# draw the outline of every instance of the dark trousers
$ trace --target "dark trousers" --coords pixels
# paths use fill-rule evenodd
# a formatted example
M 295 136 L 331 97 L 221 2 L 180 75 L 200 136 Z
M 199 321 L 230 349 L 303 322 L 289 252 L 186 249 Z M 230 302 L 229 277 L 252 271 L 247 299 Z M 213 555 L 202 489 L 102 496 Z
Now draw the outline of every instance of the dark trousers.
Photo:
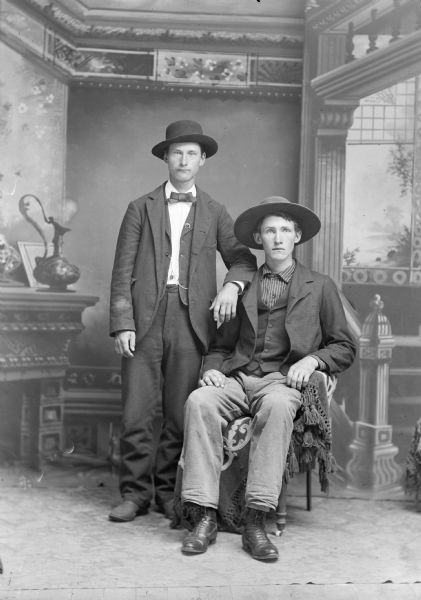
M 122 379 L 123 421 L 120 442 L 121 461 L 120 472 L 120 491 L 123 498 L 132 500 L 139 504 L 149 504 L 152 499 L 154 482 L 156 502 L 163 503 L 173 498 L 177 467 L 183 443 L 183 421 L 184 405 L 189 395 L 197 386 L 202 357 L 201 346 L 190 324 L 188 309 L 179 298 L 178 288 L 174 286 L 166 290 L 147 336 L 137 343 L 134 358 L 122 359 Z M 163 418 L 155 465 L 153 465 L 153 420 L 156 409 L 161 400 Z

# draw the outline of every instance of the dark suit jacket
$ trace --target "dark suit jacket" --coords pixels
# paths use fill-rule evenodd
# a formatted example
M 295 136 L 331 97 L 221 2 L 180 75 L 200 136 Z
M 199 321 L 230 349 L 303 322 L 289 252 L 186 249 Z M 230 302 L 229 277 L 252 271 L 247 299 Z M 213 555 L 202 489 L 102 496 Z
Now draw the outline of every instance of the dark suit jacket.
M 137 342 L 144 337 L 150 326 L 165 288 L 167 277 L 165 257 L 165 200 L 163 184 L 152 192 L 131 202 L 123 219 L 118 238 L 111 283 L 110 318 L 110 335 L 120 330 L 135 330 Z M 188 309 L 192 326 L 206 352 L 213 327 L 209 307 L 216 294 L 216 249 L 220 253 L 225 264 L 229 269 L 225 281 L 239 280 L 250 283 L 256 270 L 256 260 L 250 251 L 235 238 L 233 230 L 233 221 L 223 206 L 197 187 L 196 211 L 193 232 L 189 269 Z
M 290 349 L 285 361 L 280 370 L 285 375 L 291 365 L 310 354 L 320 357 L 325 363 L 330 374 L 334 374 L 344 370 L 352 364 L 355 354 L 355 343 L 349 331 L 341 301 L 335 283 L 327 276 L 310 270 L 297 262 L 289 293 L 285 325 L 290 343 Z M 257 304 L 259 280 L 259 272 L 257 272 L 239 304 L 236 318 L 220 327 L 204 360 L 203 371 L 210 369 L 217 369 L 228 375 L 237 369 L 246 366 L 252 357 L 256 343 L 258 319 Z

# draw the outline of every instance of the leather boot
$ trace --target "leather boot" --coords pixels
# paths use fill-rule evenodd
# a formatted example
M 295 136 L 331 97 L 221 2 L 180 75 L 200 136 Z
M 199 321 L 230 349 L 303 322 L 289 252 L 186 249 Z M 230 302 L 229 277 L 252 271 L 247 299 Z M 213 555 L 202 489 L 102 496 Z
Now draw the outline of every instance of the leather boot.
M 193 529 L 185 538 L 182 545 L 182 552 L 186 554 L 196 554 L 206 552 L 208 546 L 216 541 L 217 531 L 217 525 L 216 512 L 214 509 L 207 507 L 199 507 L 200 511 L 199 512 L 200 516 Z
M 266 533 L 265 528 L 266 513 L 264 511 L 248 508 L 245 517 L 245 525 L 242 536 L 243 549 L 249 553 L 254 559 L 265 561 L 274 561 L 278 559 L 278 551 L 275 545 L 269 539 Z
M 148 512 L 149 503 L 138 504 L 133 501 L 129 500 L 123 500 L 120 504 L 113 509 L 109 515 L 109 520 L 116 522 L 128 522 L 134 520 L 136 516 L 146 515 Z

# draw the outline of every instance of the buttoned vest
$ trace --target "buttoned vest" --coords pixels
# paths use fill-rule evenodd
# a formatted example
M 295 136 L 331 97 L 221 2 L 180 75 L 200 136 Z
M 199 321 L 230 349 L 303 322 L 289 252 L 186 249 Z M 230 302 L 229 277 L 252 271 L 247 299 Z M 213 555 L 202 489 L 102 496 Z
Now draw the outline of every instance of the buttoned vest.
M 285 295 L 280 297 L 276 303 L 272 308 L 268 308 L 262 301 L 261 287 L 259 284 L 258 295 L 258 328 L 256 340 L 256 345 L 252 360 L 247 366 L 247 372 L 261 376 L 267 373 L 279 371 L 290 349 L 290 343 L 288 335 L 285 328 L 285 322 L 288 298 L 288 290 Z
M 179 293 L 181 301 L 187 306 L 188 302 L 189 271 L 190 265 L 191 250 L 195 212 L 195 203 L 193 203 L 187 216 L 183 228 L 180 239 L 179 264 Z M 166 207 L 165 215 L 166 221 L 165 252 L 165 273 L 168 273 L 171 255 L 171 242 L 170 221 L 168 207 Z

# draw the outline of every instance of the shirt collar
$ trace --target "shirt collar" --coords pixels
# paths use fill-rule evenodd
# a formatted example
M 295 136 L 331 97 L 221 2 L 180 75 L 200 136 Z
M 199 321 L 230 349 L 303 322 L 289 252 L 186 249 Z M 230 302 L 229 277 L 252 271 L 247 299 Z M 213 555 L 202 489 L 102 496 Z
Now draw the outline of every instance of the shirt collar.
M 292 277 L 296 266 L 296 262 L 294 258 L 291 265 L 283 271 L 278 273 L 274 273 L 268 266 L 265 262 L 262 268 L 262 277 L 265 277 L 267 275 L 276 275 L 280 277 L 285 283 L 289 283 Z
M 167 200 L 170 196 L 171 192 L 180 193 L 169 180 L 168 180 L 165 185 L 165 196 Z M 185 192 L 182 193 L 191 193 L 195 198 L 197 195 L 197 193 L 195 184 L 193 184 L 193 186 Z

